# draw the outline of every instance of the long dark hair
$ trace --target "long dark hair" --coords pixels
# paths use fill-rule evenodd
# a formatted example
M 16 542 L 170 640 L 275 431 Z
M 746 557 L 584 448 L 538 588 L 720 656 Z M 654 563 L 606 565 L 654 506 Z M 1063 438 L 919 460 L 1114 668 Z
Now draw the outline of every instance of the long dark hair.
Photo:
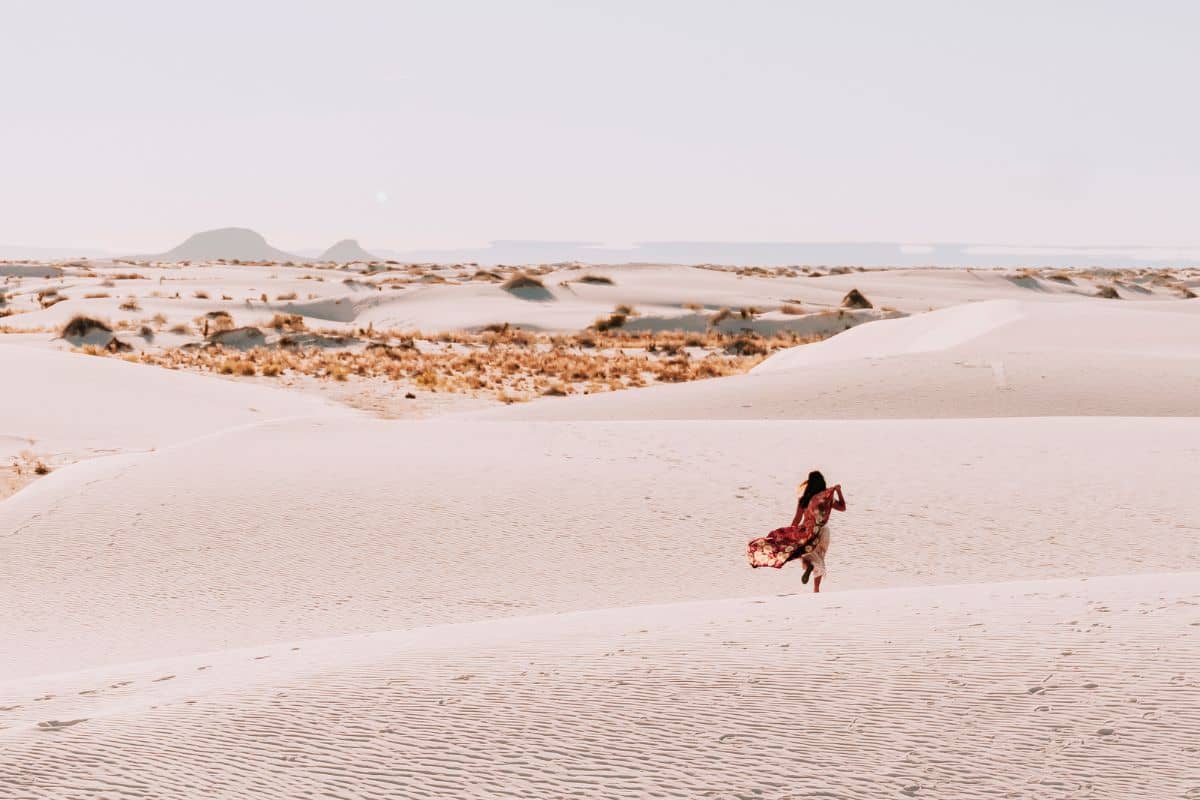
M 825 478 L 821 472 L 815 470 L 809 473 L 805 490 L 799 501 L 800 508 L 806 508 L 811 500 L 818 494 L 827 488 Z

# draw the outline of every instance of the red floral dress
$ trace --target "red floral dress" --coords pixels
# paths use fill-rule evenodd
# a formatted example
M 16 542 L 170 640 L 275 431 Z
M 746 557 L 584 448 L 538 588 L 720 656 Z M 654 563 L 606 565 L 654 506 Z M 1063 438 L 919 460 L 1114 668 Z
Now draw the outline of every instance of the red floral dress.
M 791 525 L 773 530 L 767 536 L 751 540 L 746 551 L 751 567 L 769 567 L 780 568 L 792 558 L 807 558 L 813 563 L 815 574 L 824 575 L 824 556 L 828 546 L 828 535 L 827 524 L 832 510 L 844 511 L 847 507 L 839 484 L 815 495 L 804 509 L 799 506 Z

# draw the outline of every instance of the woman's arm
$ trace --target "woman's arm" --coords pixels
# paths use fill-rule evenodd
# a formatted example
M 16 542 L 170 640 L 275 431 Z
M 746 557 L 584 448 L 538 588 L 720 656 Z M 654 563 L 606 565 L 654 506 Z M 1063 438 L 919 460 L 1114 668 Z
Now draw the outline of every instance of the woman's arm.
M 846 505 L 840 484 L 833 487 L 834 496 L 833 501 L 832 508 L 839 511 L 846 511 Z

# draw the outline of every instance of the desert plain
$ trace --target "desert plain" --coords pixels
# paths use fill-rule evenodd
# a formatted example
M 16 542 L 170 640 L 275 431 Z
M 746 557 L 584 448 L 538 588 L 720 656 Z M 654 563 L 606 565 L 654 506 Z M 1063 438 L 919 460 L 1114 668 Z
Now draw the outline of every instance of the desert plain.
M 389 262 L 167 262 L 125 259 L 0 264 L 0 798 L 974 798 L 1200 798 L 1200 290 L 1200 269 L 1010 269 L 408 264 Z M 849 509 L 832 520 L 828 576 L 819 595 L 800 583 L 800 569 L 750 570 L 745 542 L 791 520 L 795 485 L 813 468 L 844 487 Z

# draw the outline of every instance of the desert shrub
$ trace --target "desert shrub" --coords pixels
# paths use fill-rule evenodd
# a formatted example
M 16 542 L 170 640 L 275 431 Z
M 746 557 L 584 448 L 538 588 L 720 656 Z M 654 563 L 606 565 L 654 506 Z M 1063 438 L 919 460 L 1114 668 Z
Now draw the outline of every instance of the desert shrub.
M 130 296 L 128 299 L 119 305 L 119 309 L 125 311 L 138 311 L 142 309 L 136 297 Z
M 615 312 L 607 317 L 602 317 L 596 320 L 592 327 L 599 332 L 604 332 L 623 327 L 626 323 L 628 318 L 626 314 Z
M 873 308 L 873 304 L 856 288 L 850 290 L 844 297 L 841 304 L 843 308 L 860 309 L 868 309 Z
M 1120 296 L 1115 286 L 1110 284 L 1101 286 L 1096 293 L 1096 297 L 1107 299 L 1120 299 Z
M 290 293 L 281 294 L 276 297 L 276 301 L 289 301 L 296 300 L 298 296 L 296 292 L 288 292 Z
M 744 320 L 750 320 L 755 318 L 760 312 L 756 307 L 743 307 L 739 309 L 739 316 Z
M 76 315 L 65 325 L 60 334 L 63 339 L 78 338 L 84 338 L 94 331 L 99 331 L 105 333 L 111 333 L 112 329 L 110 325 L 100 320 L 82 315 Z
M 614 281 L 609 277 L 601 275 L 591 274 L 585 274 L 576 280 L 581 283 L 601 285 L 614 285 Z
M 112 280 L 127 280 L 144 279 L 143 275 L 131 272 L 129 273 L 117 273 L 109 276 Z
M 796 316 L 803 315 L 805 312 L 803 308 L 797 305 L 786 303 L 780 307 L 780 313 L 787 315 Z
M 718 325 L 723 321 L 731 316 L 733 312 L 727 306 L 717 311 L 710 319 L 710 325 L 714 326 Z
M 209 294 L 202 290 L 198 290 L 193 293 L 193 297 L 197 299 L 209 299 Z
M 506 290 L 529 289 L 545 289 L 544 283 L 536 277 L 524 272 L 517 272 L 502 284 L 502 288 Z
M 169 332 L 178 335 L 186 335 L 192 332 L 190 327 L 186 324 L 181 323 L 171 327 Z
M 764 355 L 768 352 L 761 337 L 746 335 L 742 335 L 733 339 L 725 349 L 727 353 L 735 355 L 744 356 Z
M 275 314 L 267 326 L 276 330 L 297 331 L 303 331 L 305 327 L 303 316 L 296 314 Z
M 84 294 L 84 299 L 98 299 L 109 298 L 110 294 L 106 292 L 96 292 L 92 293 Z

